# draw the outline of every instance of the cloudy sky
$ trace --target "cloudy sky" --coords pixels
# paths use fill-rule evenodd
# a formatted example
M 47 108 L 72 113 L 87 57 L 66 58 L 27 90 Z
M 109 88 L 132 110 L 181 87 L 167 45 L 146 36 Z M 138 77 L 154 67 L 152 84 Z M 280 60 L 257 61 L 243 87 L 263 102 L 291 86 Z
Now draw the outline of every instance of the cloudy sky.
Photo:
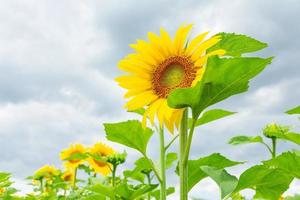
M 261 74 L 252 81 L 249 92 L 229 99 L 215 106 L 221 108 L 239 112 L 235 115 L 197 129 L 192 149 L 192 159 L 215 152 L 220 152 L 232 159 L 249 160 L 248 167 L 269 156 L 265 149 L 256 144 L 240 147 L 233 147 L 226 144 L 229 138 L 237 134 L 258 135 L 265 123 L 274 122 L 292 125 L 294 129 L 300 131 L 299 122 L 295 117 L 282 114 L 287 109 L 300 104 L 300 61 L 299 18 L 300 2 L 296 0 L 277 1 L 246 0 L 176 1 L 172 0 L 152 1 L 127 0 L 121 1 L 112 0 L 108 1 L 50 0 L 29 0 L 25 1 L 11 0 L 0 0 L 0 116 L 0 171 L 13 172 L 17 187 L 27 190 L 25 177 L 44 164 L 54 164 L 60 167 L 59 152 L 73 142 L 80 142 L 88 145 L 100 140 L 104 140 L 103 122 L 115 122 L 135 118 L 136 116 L 125 112 L 122 108 L 124 101 L 122 97 L 124 91 L 117 86 L 113 79 L 120 74 L 116 66 L 118 61 L 131 51 L 128 45 L 139 39 L 145 39 L 148 31 L 158 32 L 160 27 L 164 27 L 172 33 L 182 24 L 194 23 L 193 35 L 209 30 L 213 34 L 221 31 L 243 33 L 268 43 L 269 47 L 258 54 L 266 57 L 275 56 L 274 62 Z M 191 196 L 204 198 L 209 200 L 218 199 L 218 188 L 212 181 L 205 180 L 191 191 Z M 300 183 L 295 181 L 287 193 L 291 194 L 299 191 Z M 279 147 L 281 151 L 297 147 L 287 143 L 281 143 Z M 128 149 L 130 155 L 128 167 L 132 165 L 133 159 L 140 155 Z M 245 168 L 236 166 L 230 171 L 237 176 Z M 168 184 L 178 186 L 177 177 L 169 176 Z M 111 143 L 117 149 L 121 151 L 125 148 Z M 149 152 L 155 157 L 154 147 Z M 150 141 L 154 146 L 157 139 Z M 178 199 L 175 193 L 171 199 Z

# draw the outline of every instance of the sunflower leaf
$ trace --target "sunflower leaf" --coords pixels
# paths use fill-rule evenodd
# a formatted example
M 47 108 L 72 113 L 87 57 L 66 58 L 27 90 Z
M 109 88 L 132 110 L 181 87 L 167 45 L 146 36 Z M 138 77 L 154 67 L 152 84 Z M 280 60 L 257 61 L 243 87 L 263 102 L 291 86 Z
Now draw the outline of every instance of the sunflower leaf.
M 267 161 L 263 161 L 264 165 L 274 168 L 274 167 L 279 168 L 285 171 L 286 171 L 286 173 L 291 175 L 295 177 L 300 179 L 300 156 L 298 155 L 294 152 L 285 152 L 275 158 Z
M 271 168 L 267 166 L 263 165 L 258 165 L 250 168 L 241 174 L 237 187 L 235 188 L 234 192 L 238 192 L 245 189 L 255 189 L 256 193 L 254 199 L 262 199 L 271 200 L 278 199 L 288 188 L 294 177 L 287 173 L 283 170 L 278 168 Z
M 198 82 L 195 87 L 189 88 L 180 88 L 175 90 L 169 95 L 168 100 L 168 105 L 173 108 L 178 108 L 191 107 L 193 114 L 193 118 L 198 118 L 199 114 L 206 108 L 230 97 L 237 94 L 247 91 L 249 86 L 249 81 L 254 77 L 260 73 L 267 65 L 271 63 L 272 58 L 265 59 L 256 57 L 221 58 L 214 56 L 208 59 L 208 61 L 205 72 L 201 81 Z
M 300 105 L 287 111 L 285 113 L 292 115 L 293 114 L 300 114 Z
M 177 160 L 178 158 L 177 153 L 173 152 L 169 153 L 166 155 L 166 169 L 170 168 L 172 166 L 173 162 Z
M 234 56 L 240 56 L 245 53 L 248 53 L 257 51 L 262 49 L 268 46 L 267 44 L 245 35 L 238 34 L 232 33 L 225 33 L 224 32 L 216 34 L 221 37 L 221 41 L 219 42 L 208 50 L 208 52 L 214 51 L 215 50 L 222 49 L 226 51 L 225 55 Z
M 232 193 L 237 185 L 238 181 L 238 179 L 234 176 L 230 175 L 226 170 L 222 169 L 216 169 L 215 167 L 203 166 L 199 168 L 205 173 L 212 179 L 216 182 L 219 187 L 221 191 L 221 199 L 223 199 Z
M 236 136 L 232 138 L 231 138 L 228 143 L 232 145 L 248 144 L 251 143 L 263 143 L 263 140 L 261 136 L 257 136 L 253 137 L 249 136 Z
M 243 163 L 230 160 L 218 153 L 215 153 L 208 156 L 200 158 L 196 160 L 189 160 L 188 163 L 188 190 L 190 190 L 199 182 L 208 176 L 201 168 L 202 166 L 206 166 L 213 167 L 216 169 L 224 169 L 224 168 L 233 166 Z M 177 175 L 179 173 L 177 167 L 176 171 Z
M 196 122 L 196 126 L 200 126 L 213 121 L 229 116 L 234 114 L 237 112 L 233 112 L 220 109 L 211 109 L 213 110 L 206 111 Z M 191 125 L 192 119 L 189 119 L 189 128 Z
M 116 123 L 105 123 L 104 125 L 106 134 L 106 138 L 111 141 L 124 145 L 131 148 L 135 149 L 143 154 L 143 155 L 146 154 L 147 145 L 153 133 L 153 131 L 149 128 L 143 128 L 141 123 L 137 120 L 128 120 L 128 121 Z

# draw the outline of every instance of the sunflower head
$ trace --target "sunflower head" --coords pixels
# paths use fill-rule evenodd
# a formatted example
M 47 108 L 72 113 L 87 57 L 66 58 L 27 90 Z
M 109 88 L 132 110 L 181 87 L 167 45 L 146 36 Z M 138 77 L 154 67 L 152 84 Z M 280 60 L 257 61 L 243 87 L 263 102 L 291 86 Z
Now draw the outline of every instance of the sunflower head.
M 75 177 L 75 173 L 74 169 L 68 169 L 62 173 L 61 177 L 64 181 L 68 182 L 73 183 L 73 181 Z
M 115 154 L 115 151 L 110 147 L 100 142 L 93 145 L 89 150 L 89 152 L 91 155 L 87 160 L 90 165 L 94 171 L 103 175 L 106 175 L 110 173 L 111 171 L 111 164 L 107 162 L 108 157 Z
M 68 168 L 75 168 L 79 166 L 79 165 L 84 163 L 85 162 L 85 158 L 86 148 L 81 144 L 71 144 L 69 148 L 63 150 L 60 155 L 61 159 L 61 160 L 65 160 L 65 161 L 64 165 Z
M 273 123 L 272 124 L 268 124 L 263 130 L 263 133 L 266 137 L 271 138 L 277 138 L 282 136 L 287 133 L 290 129 L 289 127 L 280 125 Z
M 5 191 L 5 188 L 0 188 L 0 196 L 5 193 L 6 189 Z
M 44 166 L 40 168 L 36 171 L 35 170 L 34 176 L 35 178 L 34 179 L 38 180 L 43 178 L 50 179 L 55 176 L 59 175 L 59 173 L 60 173 L 58 169 L 53 166 L 45 165 Z
M 125 97 L 130 99 L 125 106 L 127 110 L 135 110 L 146 106 L 146 111 L 144 114 L 143 124 L 145 125 L 147 117 L 153 125 L 155 117 L 158 119 L 160 125 L 166 125 L 172 134 L 174 128 L 174 124 L 177 128 L 180 122 L 183 110 L 170 108 L 167 104 L 167 96 L 175 89 L 193 87 L 202 77 L 208 57 L 214 55 L 224 55 L 225 51 L 220 49 L 206 54 L 206 50 L 220 41 L 220 36 L 214 36 L 205 41 L 204 39 L 208 33 L 203 33 L 197 36 L 187 44 L 187 36 L 193 25 L 181 26 L 176 33 L 175 37 L 171 38 L 165 30 L 161 28 L 160 35 L 156 35 L 150 32 L 148 35 L 149 41 L 138 40 L 136 44 L 129 45 L 136 51 L 119 62 L 119 68 L 128 73 L 115 79 L 119 85 L 127 90 Z

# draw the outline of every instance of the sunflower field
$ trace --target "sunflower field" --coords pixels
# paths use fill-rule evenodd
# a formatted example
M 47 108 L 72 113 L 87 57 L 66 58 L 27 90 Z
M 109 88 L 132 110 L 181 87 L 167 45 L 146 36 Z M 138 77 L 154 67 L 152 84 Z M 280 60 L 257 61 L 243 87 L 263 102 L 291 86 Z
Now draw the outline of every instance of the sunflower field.
M 148 40 L 139 40 L 130 46 L 134 51 L 119 62 L 118 67 L 125 74 L 115 79 L 118 85 L 125 90 L 124 96 L 126 100 L 124 109 L 135 114 L 137 118 L 119 122 L 107 122 L 103 124 L 107 140 L 118 144 L 122 147 L 130 148 L 136 151 L 139 155 L 135 160 L 133 168 L 127 169 L 123 166 L 129 156 L 125 151 L 119 152 L 101 141 L 97 141 L 91 146 L 75 143 L 62 150 L 59 156 L 62 162 L 61 167 L 50 165 L 44 165 L 27 177 L 28 183 L 33 187 L 33 192 L 25 194 L 15 189 L 10 172 L 0 172 L 0 200 L 88 200 L 160 200 L 173 199 L 168 196 L 176 192 L 180 195 L 180 200 L 195 199 L 201 199 L 201 194 L 195 198 L 189 197 L 189 191 L 201 181 L 205 179 L 211 179 L 218 185 L 220 193 L 219 199 L 226 200 L 245 200 L 242 190 L 249 189 L 255 191 L 252 199 L 267 200 L 300 200 L 300 187 L 299 195 L 289 196 L 284 194 L 288 189 L 293 180 L 300 179 L 300 149 L 289 149 L 283 152 L 279 152 L 277 147 L 282 142 L 290 142 L 300 146 L 300 134 L 293 130 L 290 125 L 271 123 L 265 125 L 257 136 L 238 135 L 223 142 L 228 143 L 234 148 L 239 145 L 250 145 L 256 143 L 263 146 L 269 154 L 269 160 L 262 160 L 259 164 L 246 168 L 246 160 L 233 160 L 218 152 L 195 159 L 190 159 L 190 151 L 194 138 L 209 133 L 198 133 L 197 128 L 203 125 L 235 114 L 235 112 L 218 108 L 210 108 L 218 103 L 248 90 L 250 81 L 264 70 L 272 62 L 273 56 L 265 58 L 251 55 L 269 46 L 267 44 L 245 35 L 233 33 L 218 33 L 212 36 L 207 32 L 202 33 L 193 38 L 188 37 L 193 25 L 184 25 L 179 28 L 173 38 L 165 29 L 160 28 L 160 34 L 148 33 Z M 293 105 L 281 114 L 292 117 L 300 117 L 300 106 Z M 167 172 L 177 174 L 179 187 L 167 184 Z M 243 172 L 238 176 L 229 173 L 227 169 L 237 165 L 245 166 Z M 159 157 L 151 157 L 147 151 L 150 147 L 157 149 Z M 155 147 L 147 145 L 152 137 L 157 137 L 158 142 Z M 172 140 L 166 139 L 166 134 L 171 135 Z M 172 145 L 177 151 L 169 151 Z M 177 146 L 176 140 L 180 141 Z

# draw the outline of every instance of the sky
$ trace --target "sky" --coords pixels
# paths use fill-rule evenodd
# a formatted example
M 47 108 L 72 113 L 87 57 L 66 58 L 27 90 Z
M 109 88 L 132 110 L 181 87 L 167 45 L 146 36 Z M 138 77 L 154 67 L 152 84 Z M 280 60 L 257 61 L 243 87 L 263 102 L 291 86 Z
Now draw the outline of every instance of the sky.
M 73 0 L 12 0 L 8 1 L 0 0 L 0 71 L 0 171 L 12 172 L 16 187 L 25 191 L 31 190 L 26 184 L 25 177 L 32 174 L 36 169 L 45 164 L 54 164 L 60 168 L 59 152 L 71 143 L 79 142 L 87 145 L 106 140 L 102 123 L 123 121 L 139 117 L 122 109 L 125 102 L 123 98 L 124 90 L 118 87 L 114 79 L 121 74 L 117 67 L 118 61 L 132 51 L 128 45 L 133 43 L 138 39 L 145 39 L 149 31 L 156 33 L 164 26 L 172 35 L 181 24 L 194 24 L 192 36 L 209 30 L 213 35 L 219 32 L 234 32 L 249 35 L 270 45 L 256 55 L 266 57 L 275 56 L 273 63 L 251 82 L 249 91 L 226 100 L 213 107 L 239 112 L 237 114 L 201 127 L 196 130 L 191 152 L 191 158 L 195 159 L 218 151 L 231 159 L 248 161 L 245 165 L 234 167 L 228 171 L 238 176 L 247 167 L 269 157 L 268 152 L 260 145 L 231 146 L 226 143 L 231 137 L 242 134 L 251 135 L 261 134 L 261 130 L 267 123 L 274 122 L 292 126 L 295 131 L 300 131 L 300 124 L 296 117 L 282 114 L 288 109 L 300 104 L 300 63 L 299 59 L 300 51 L 300 32 L 299 19 L 300 2 L 296 0 L 245 0 L 177 1 L 172 0 L 150 1 L 128 0 L 119 1 Z M 190 196 L 211 200 L 218 199 L 219 191 L 215 183 L 209 180 L 204 180 L 191 191 Z M 123 168 L 130 168 L 139 154 L 118 144 L 107 142 L 120 151 L 126 149 L 129 155 L 128 162 Z M 178 188 L 178 180 L 171 169 L 168 173 L 168 183 Z M 300 190 L 300 181 L 294 181 L 286 194 L 292 194 Z M 298 147 L 289 143 L 281 142 L 278 151 L 282 151 Z M 156 148 L 149 148 L 149 155 L 157 157 Z M 151 146 L 158 144 L 155 136 L 150 142 Z M 178 200 L 178 192 L 169 198 Z M 171 151 L 176 151 L 179 145 L 175 143 Z M 248 196 L 254 193 L 250 190 L 244 193 Z M 171 135 L 167 135 L 167 139 L 171 139 Z

